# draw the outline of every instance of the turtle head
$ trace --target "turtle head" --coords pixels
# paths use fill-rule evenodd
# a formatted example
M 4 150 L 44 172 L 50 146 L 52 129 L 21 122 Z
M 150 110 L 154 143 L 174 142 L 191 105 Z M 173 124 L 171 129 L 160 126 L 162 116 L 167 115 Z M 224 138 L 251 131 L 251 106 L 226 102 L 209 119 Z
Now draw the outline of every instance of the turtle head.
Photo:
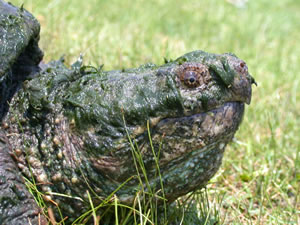
M 52 62 L 40 75 L 27 82 L 24 89 L 14 100 L 14 108 L 19 110 L 17 114 L 24 122 L 25 131 L 23 140 L 39 152 L 34 157 L 46 164 L 51 163 L 46 172 L 41 172 L 43 168 L 31 164 L 32 171 L 39 180 L 55 184 L 63 180 L 65 186 L 73 195 L 82 196 L 82 189 L 87 181 L 99 196 L 108 196 L 118 188 L 117 195 L 122 202 L 129 203 L 133 201 L 138 187 L 144 184 L 146 189 L 150 187 L 157 191 L 164 184 L 165 197 L 171 201 L 191 191 L 201 188 L 216 172 L 220 165 L 226 144 L 231 141 L 242 120 L 245 103 L 249 104 L 251 99 L 251 85 L 256 82 L 249 74 L 245 62 L 230 54 L 216 55 L 197 50 L 161 66 L 147 64 L 135 69 L 108 71 L 93 69 L 79 65 L 70 69 L 66 68 L 61 61 Z M 56 193 L 66 191 L 58 185 L 52 185 Z M 11 141 L 20 144 L 17 149 L 26 144 L 16 141 Z M 161 176 L 157 176 L 159 167 Z M 39 154 L 47 156 L 42 159 Z M 59 174 L 56 168 L 61 168 Z M 137 178 L 136 173 L 142 177 Z
M 162 174 L 161 178 L 165 184 L 166 196 L 170 200 L 203 186 L 213 175 L 220 165 L 225 146 L 232 139 L 242 120 L 244 109 L 244 103 L 249 104 L 251 99 L 251 84 L 256 82 L 249 74 L 247 66 L 244 61 L 231 54 L 220 55 L 207 53 L 202 51 L 196 51 L 187 54 L 173 61 L 161 66 L 149 64 L 133 70 L 113 71 L 106 73 L 102 77 L 102 87 L 101 100 L 97 101 L 101 108 L 98 112 L 97 123 L 103 124 L 107 121 L 106 125 L 100 127 L 94 123 L 89 134 L 90 144 L 94 142 L 89 149 L 93 149 L 93 155 L 99 155 L 92 159 L 92 166 L 101 173 L 120 183 L 136 172 L 132 157 L 132 151 L 137 151 L 136 146 L 141 153 L 141 158 L 148 174 L 148 181 L 155 186 L 159 185 L 158 177 L 155 177 L 157 166 L 154 159 L 157 157 Z M 127 189 L 119 191 L 121 200 L 126 202 L 133 200 Z M 95 79 L 89 88 L 98 86 Z M 130 183 L 134 188 L 137 180 Z M 85 91 L 80 91 L 81 100 Z M 130 141 L 137 144 L 130 146 Z M 97 139 L 102 141 L 95 144 Z M 93 110 L 92 116 L 97 111 Z M 157 156 L 153 155 L 154 151 Z

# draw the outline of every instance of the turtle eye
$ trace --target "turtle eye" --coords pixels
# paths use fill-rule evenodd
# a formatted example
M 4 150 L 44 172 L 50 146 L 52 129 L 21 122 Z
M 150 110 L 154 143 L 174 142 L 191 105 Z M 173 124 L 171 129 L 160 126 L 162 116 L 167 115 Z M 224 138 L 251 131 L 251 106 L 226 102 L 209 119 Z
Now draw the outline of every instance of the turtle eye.
M 196 88 L 204 84 L 208 84 L 210 82 L 211 78 L 207 66 L 203 64 L 194 62 L 187 62 L 179 66 L 176 72 L 177 76 L 177 80 L 180 85 L 186 88 Z
M 184 74 L 184 84 L 189 87 L 195 87 L 199 85 L 199 82 L 197 74 L 195 71 L 186 71 Z

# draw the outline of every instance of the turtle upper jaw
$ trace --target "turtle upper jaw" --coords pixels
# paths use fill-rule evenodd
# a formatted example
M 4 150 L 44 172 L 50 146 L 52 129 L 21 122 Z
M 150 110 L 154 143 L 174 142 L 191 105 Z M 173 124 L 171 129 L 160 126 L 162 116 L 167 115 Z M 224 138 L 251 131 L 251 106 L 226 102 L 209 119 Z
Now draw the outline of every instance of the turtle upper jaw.
M 252 91 L 252 86 L 251 88 L 252 82 L 252 80 L 250 75 L 249 74 L 247 75 L 240 74 L 240 75 L 235 76 L 231 86 L 228 87 L 228 89 L 232 96 L 232 100 L 241 102 L 245 103 L 249 105 L 251 101 Z

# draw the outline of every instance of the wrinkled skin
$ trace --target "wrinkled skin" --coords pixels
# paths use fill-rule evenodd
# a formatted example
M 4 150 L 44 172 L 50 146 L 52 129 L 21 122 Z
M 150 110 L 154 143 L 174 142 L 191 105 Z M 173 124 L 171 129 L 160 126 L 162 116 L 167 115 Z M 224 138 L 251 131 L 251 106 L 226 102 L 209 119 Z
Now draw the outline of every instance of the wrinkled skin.
M 156 192 L 162 189 L 158 175 L 157 164 L 159 165 L 165 198 L 170 202 L 187 193 L 203 187 L 216 172 L 220 166 L 226 144 L 231 141 L 242 120 L 245 103 L 249 104 L 251 99 L 251 84 L 255 82 L 249 74 L 246 63 L 232 54 L 213 54 L 200 51 L 194 51 L 163 65 L 146 64 L 138 68 L 119 71 L 110 71 L 82 66 L 81 58 L 68 69 L 61 60 L 52 62 L 44 66 L 43 71 L 33 70 L 36 74 L 24 81 L 22 90 L 12 99 L 9 112 L 2 124 L 7 137 L 2 149 L 9 147 L 16 163 L 24 176 L 35 180 L 39 189 L 47 194 L 47 198 L 56 201 L 64 213 L 74 217 L 87 210 L 90 206 L 86 190 L 90 192 L 95 205 L 108 196 L 121 185 L 126 184 L 115 193 L 119 200 L 126 204 L 132 203 L 141 184 L 136 175 L 139 174 L 146 191 Z M 140 165 L 134 156 L 139 151 L 149 184 L 145 184 L 145 178 Z M 59 197 L 56 193 L 62 193 L 76 198 Z M 3 204 L 0 200 L 0 209 Z

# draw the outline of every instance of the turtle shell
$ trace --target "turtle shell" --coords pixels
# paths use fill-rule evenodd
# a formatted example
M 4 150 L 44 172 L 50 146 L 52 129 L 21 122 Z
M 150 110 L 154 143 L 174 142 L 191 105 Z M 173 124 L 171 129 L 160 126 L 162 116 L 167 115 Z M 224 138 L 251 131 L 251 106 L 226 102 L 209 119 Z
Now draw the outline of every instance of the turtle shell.
M 0 121 L 8 109 L 8 103 L 20 86 L 20 85 L 27 77 L 36 73 L 39 69 L 38 65 L 44 55 L 38 46 L 40 27 L 39 23 L 29 12 L 22 8 L 18 8 L 9 3 L 0 0 Z

